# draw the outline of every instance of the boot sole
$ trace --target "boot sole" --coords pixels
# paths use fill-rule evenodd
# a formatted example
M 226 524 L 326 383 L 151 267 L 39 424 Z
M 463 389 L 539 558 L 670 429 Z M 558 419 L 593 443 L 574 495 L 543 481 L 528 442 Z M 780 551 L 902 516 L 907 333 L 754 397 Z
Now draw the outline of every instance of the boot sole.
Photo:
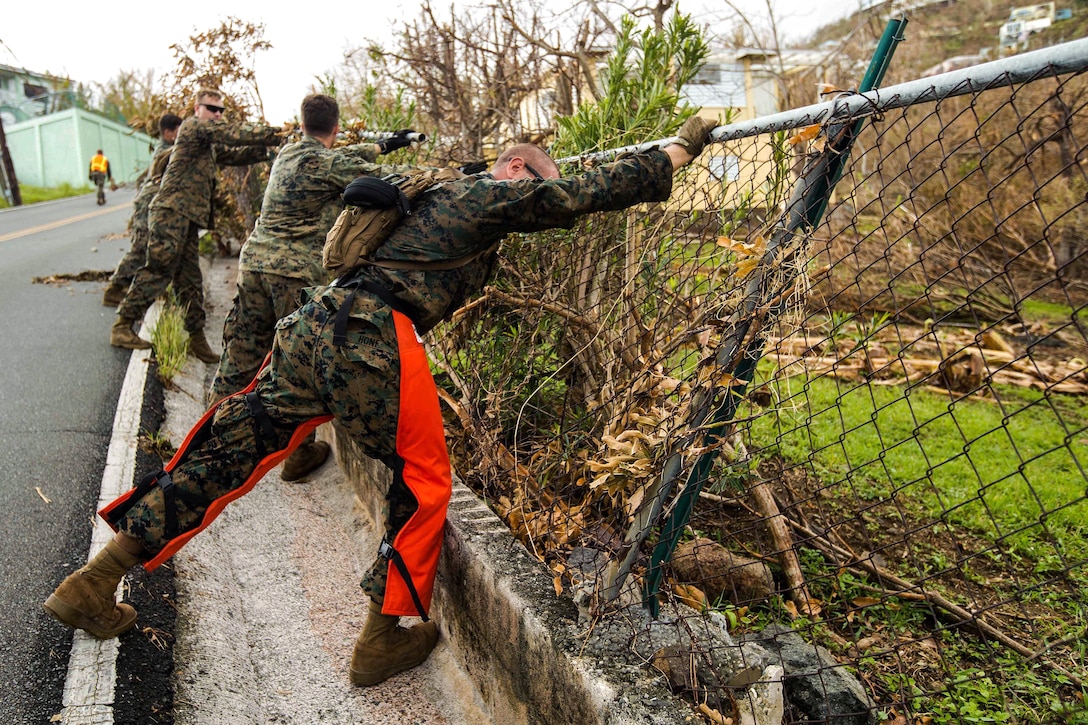
M 54 595 L 50 595 L 43 605 L 43 609 L 61 623 L 73 628 L 82 629 L 98 639 L 111 639 L 128 630 L 134 625 L 137 615 L 135 610 L 127 604 L 117 604 L 124 615 L 115 627 L 108 629 L 101 629 L 87 616 Z
M 414 668 L 422 664 L 429 657 L 430 651 L 428 654 L 416 662 L 410 663 L 405 663 L 400 666 L 374 671 L 360 671 L 349 667 L 350 677 L 353 684 L 364 687 L 377 685 L 395 675 Z

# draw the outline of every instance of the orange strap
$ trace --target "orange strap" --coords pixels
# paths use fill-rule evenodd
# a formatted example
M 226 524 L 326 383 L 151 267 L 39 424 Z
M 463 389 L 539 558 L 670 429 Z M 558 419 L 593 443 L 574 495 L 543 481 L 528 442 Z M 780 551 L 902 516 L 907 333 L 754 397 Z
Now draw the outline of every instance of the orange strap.
M 452 475 L 437 391 L 424 348 L 410 319 L 402 313 L 393 311 L 400 359 L 400 401 L 395 454 L 403 461 L 402 479 L 418 502 L 418 509 L 395 537 L 393 546 L 403 558 L 425 612 L 429 611 L 442 542 L 446 513 L 452 490 Z M 389 615 L 414 616 L 419 614 L 406 584 L 397 568 L 389 561 L 382 612 Z

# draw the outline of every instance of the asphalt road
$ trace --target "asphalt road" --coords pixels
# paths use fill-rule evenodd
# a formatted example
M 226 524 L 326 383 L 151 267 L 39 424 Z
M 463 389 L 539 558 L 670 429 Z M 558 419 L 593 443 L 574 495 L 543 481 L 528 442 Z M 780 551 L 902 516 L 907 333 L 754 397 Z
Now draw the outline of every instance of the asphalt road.
M 34 278 L 112 270 L 129 244 L 123 233 L 131 207 L 132 191 L 109 192 L 107 206 L 96 207 L 93 194 L 0 212 L 0 530 L 0 723 L 47 723 L 60 709 L 72 634 L 45 615 L 40 605 L 64 575 L 86 560 L 94 508 L 98 494 L 118 396 L 130 353 L 107 345 L 114 310 L 100 305 L 104 282 L 34 282 Z

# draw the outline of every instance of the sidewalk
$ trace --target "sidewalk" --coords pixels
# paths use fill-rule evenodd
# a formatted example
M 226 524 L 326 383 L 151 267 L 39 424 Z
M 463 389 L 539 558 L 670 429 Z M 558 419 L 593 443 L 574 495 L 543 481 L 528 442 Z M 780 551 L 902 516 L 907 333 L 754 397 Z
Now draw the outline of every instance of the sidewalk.
M 349 682 L 347 668 L 355 638 L 364 623 L 367 602 L 358 584 L 381 537 L 371 526 L 334 459 L 328 462 L 305 482 L 283 483 L 275 469 L 250 493 L 229 506 L 217 520 L 175 556 L 178 613 L 175 651 L 175 715 L 178 725 L 297 723 L 397 725 L 408 723 L 461 725 L 488 723 L 471 682 L 442 641 L 426 663 L 373 688 L 357 688 Z M 162 432 L 176 445 L 204 411 L 203 397 L 215 369 L 191 358 L 185 370 L 174 380 L 177 389 L 165 391 L 166 417 Z M 221 350 L 222 322 L 233 296 L 236 258 L 217 258 L 205 268 L 208 309 L 207 336 L 214 349 Z M 323 426 L 317 435 L 327 439 L 330 432 Z

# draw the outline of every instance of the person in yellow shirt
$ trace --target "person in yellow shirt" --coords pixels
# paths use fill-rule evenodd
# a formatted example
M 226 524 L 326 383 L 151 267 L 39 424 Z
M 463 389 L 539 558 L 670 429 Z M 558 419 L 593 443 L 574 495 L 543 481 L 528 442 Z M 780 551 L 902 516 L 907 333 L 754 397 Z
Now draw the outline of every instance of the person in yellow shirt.
M 102 149 L 97 149 L 95 156 L 91 160 L 89 170 L 89 180 L 97 186 L 97 205 L 104 205 L 106 201 L 104 190 L 105 183 L 108 179 L 112 190 L 116 190 L 116 186 L 113 182 L 112 173 L 108 159 L 103 153 Z

